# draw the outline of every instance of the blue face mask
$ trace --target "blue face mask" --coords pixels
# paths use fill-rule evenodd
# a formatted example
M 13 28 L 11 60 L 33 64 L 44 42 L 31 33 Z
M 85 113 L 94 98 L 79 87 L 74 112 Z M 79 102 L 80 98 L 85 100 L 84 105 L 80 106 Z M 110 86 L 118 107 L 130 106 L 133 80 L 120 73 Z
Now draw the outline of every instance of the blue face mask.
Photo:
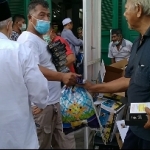
M 43 35 L 47 33 L 49 31 L 50 27 L 50 21 L 41 20 L 37 19 L 34 17 L 37 21 L 36 25 L 33 24 L 34 27 L 37 32 Z

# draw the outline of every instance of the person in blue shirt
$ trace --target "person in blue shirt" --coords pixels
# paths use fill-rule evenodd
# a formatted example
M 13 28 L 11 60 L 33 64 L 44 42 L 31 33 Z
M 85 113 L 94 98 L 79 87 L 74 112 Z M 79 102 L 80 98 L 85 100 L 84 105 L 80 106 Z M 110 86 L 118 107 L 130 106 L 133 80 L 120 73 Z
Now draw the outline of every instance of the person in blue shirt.
M 69 44 L 71 49 L 77 57 L 79 51 L 79 50 L 80 49 L 75 47 L 83 46 L 83 42 L 82 40 L 77 38 L 73 33 L 72 31 L 73 25 L 73 23 L 71 19 L 69 18 L 67 18 L 63 20 L 62 23 L 64 27 L 63 32 L 62 30 L 61 37 L 62 37 L 66 40 L 67 40 Z
M 129 28 L 137 31 L 141 34 L 140 35 L 133 43 L 131 54 L 129 59 L 128 64 L 125 70 L 125 76 L 107 83 L 93 85 L 93 84 L 87 82 L 84 87 L 91 93 L 111 93 L 122 92 L 127 90 L 128 104 L 135 103 L 144 103 L 149 102 L 150 104 L 150 60 L 149 62 L 150 54 L 150 0 L 127 0 L 127 2 L 125 6 L 125 11 L 124 15 L 127 21 Z M 146 124 L 142 126 L 141 127 L 138 123 L 136 126 L 130 126 L 125 138 L 122 149 L 150 149 L 150 111 L 147 107 L 146 110 L 148 116 L 148 120 Z

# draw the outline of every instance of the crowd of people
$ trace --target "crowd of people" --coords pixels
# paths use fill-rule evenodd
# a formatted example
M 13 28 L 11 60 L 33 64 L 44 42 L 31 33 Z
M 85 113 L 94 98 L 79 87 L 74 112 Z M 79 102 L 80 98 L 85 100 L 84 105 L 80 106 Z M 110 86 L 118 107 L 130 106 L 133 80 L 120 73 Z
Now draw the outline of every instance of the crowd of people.
M 61 91 L 61 83 L 68 86 L 72 86 L 77 85 L 76 78 L 83 74 L 83 65 L 82 67 L 82 71 L 79 72 L 77 66 L 78 53 L 83 50 L 83 42 L 82 27 L 77 29 L 78 37 L 75 36 L 72 31 L 73 23 L 71 19 L 67 18 L 62 21 L 64 28 L 60 35 L 57 35 L 50 22 L 50 12 L 48 2 L 44 0 L 33 0 L 29 3 L 27 16 L 28 20 L 28 25 L 26 25 L 24 16 L 20 15 L 16 15 L 12 18 L 10 9 L 7 0 L 0 0 L 0 76 L 0 96 L 1 94 L 0 103 L 1 101 L 0 110 L 1 114 L 0 129 L 0 149 L 7 149 L 75 149 L 76 145 L 74 133 L 66 135 L 63 133 L 60 106 L 59 102 Z M 149 53 L 150 31 L 149 27 L 150 17 L 150 0 L 127 0 L 126 7 L 125 5 L 126 10 L 124 14 L 126 18 L 130 28 L 136 30 L 141 34 L 139 39 L 132 44 L 131 42 L 123 38 L 120 30 L 112 30 L 112 41 L 109 45 L 109 56 L 112 60 L 112 63 L 116 62 L 122 59 L 122 57 L 129 58 L 128 67 L 127 65 L 125 76 L 121 78 L 108 83 L 100 84 L 93 84 L 88 81 L 82 86 L 90 92 L 111 93 L 128 90 L 128 94 L 127 94 L 129 103 L 138 102 L 150 102 L 150 83 L 149 79 L 150 73 Z M 142 149 L 150 149 L 150 108 L 145 108 L 146 112 L 148 116 L 148 120 L 144 127 L 138 126 L 131 126 L 126 136 L 122 149 L 129 149 L 133 148 Z M 58 72 L 53 64 L 51 55 L 47 50 L 48 43 L 57 41 L 60 40 L 66 47 L 66 57 L 67 61 L 66 65 L 70 69 L 69 73 Z

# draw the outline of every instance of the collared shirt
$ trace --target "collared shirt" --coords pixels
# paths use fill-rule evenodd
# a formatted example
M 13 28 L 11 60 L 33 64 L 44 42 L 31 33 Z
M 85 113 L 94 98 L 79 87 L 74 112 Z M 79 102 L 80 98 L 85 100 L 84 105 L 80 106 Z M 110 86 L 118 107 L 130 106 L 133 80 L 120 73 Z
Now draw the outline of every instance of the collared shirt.
M 134 42 L 132 47 L 131 54 L 125 73 L 125 77 L 127 78 L 131 78 L 127 93 L 128 95 L 128 99 L 129 103 L 149 102 L 150 102 L 150 28 L 149 28 L 143 37 L 141 44 L 140 45 L 141 37 L 140 37 Z M 150 129 L 144 129 L 143 127 L 137 126 L 132 126 L 131 129 L 134 134 L 143 139 L 146 140 L 150 141 Z
M 74 53 L 72 51 L 70 48 L 69 44 L 66 40 L 59 36 L 56 36 L 54 40 L 53 38 L 53 42 L 60 40 L 64 45 L 65 43 L 66 49 L 66 54 L 67 56 Z M 69 68 L 71 72 L 75 73 L 74 65 L 72 63 Z
M 47 48 L 47 42 L 46 42 L 42 39 L 36 35 L 30 32 L 26 31 L 24 31 L 19 37 L 17 41 L 17 42 L 22 43 L 23 43 L 31 49 L 34 54 L 36 61 L 36 63 L 51 70 L 56 71 L 56 69 L 53 63 L 52 64 L 52 59 L 50 53 L 48 53 Z M 48 81 L 49 94 L 49 98 L 48 105 L 54 104 L 59 102 L 61 91 L 61 87 L 60 82 L 56 81 Z
M 125 39 L 124 40 L 123 38 L 122 43 L 120 46 L 119 51 L 116 46 L 116 45 L 113 44 L 113 42 L 110 42 L 109 47 L 108 57 L 111 58 L 115 58 L 116 63 L 117 62 L 123 59 L 131 57 L 130 56 L 132 45 L 133 44 L 129 41 Z
M 20 34 L 15 31 L 12 31 L 11 35 L 10 36 L 10 40 L 17 41 L 18 38 Z
M 71 49 L 74 53 L 76 56 L 78 53 L 78 52 L 76 48 L 74 47 L 79 46 L 83 46 L 83 41 L 81 39 L 77 39 L 74 35 L 71 30 L 67 29 L 63 29 L 62 34 L 61 32 L 61 37 L 63 37 L 66 41 L 67 39 L 67 41 L 69 44 Z
M 0 76 L 0 133 L 0 149 L 39 149 L 39 144 L 36 131 L 35 122 L 34 123 L 31 107 L 31 102 L 35 103 L 38 107 L 44 109 L 47 105 L 48 93 L 49 95 L 47 81 L 39 69 L 39 68 L 35 62 L 34 56 L 30 49 L 22 44 L 20 44 L 17 42 L 9 40 L 5 35 L 0 32 L 0 69 L 1 67 Z

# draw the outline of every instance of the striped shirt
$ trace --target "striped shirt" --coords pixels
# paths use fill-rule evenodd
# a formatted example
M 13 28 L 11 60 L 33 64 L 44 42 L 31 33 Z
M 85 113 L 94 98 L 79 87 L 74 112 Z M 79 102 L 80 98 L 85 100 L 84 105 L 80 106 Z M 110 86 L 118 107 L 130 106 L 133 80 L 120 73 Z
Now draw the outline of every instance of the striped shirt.
M 120 46 L 119 51 L 117 48 L 113 43 L 114 42 L 110 42 L 109 47 L 108 57 L 111 58 L 115 58 L 116 63 L 117 62 L 126 58 L 128 59 L 130 56 L 132 45 L 133 44 L 129 41 L 125 39 L 124 40 L 123 38 L 122 43 Z

